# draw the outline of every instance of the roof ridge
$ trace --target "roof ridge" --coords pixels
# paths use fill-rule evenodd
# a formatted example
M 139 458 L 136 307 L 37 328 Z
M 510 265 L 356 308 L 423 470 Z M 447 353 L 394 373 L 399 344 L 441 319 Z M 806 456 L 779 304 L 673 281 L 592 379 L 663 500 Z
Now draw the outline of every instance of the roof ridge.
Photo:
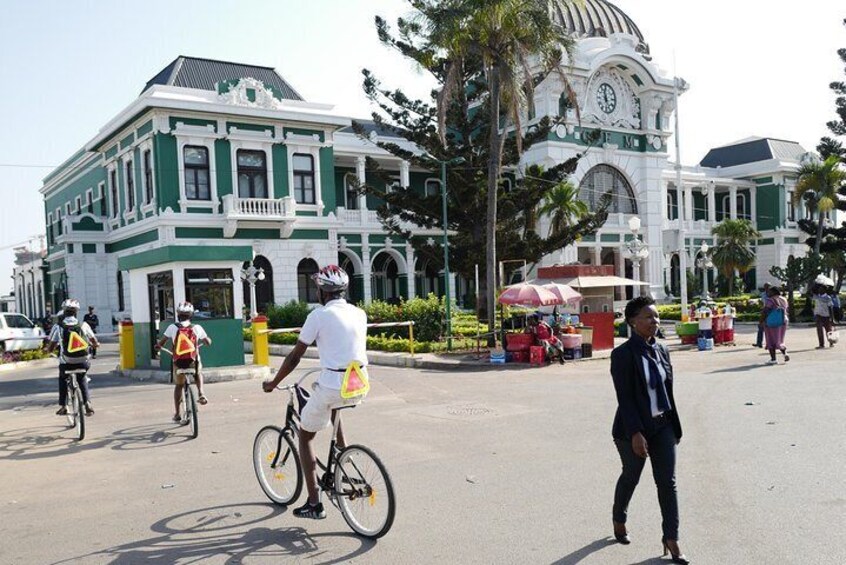
M 276 72 L 275 67 L 245 63 L 241 62 L 221 60 L 219 59 L 214 59 L 206 57 L 197 57 L 181 55 L 178 58 L 182 60 L 188 59 L 211 62 L 218 63 L 241 66 L 259 68 L 270 70 Z

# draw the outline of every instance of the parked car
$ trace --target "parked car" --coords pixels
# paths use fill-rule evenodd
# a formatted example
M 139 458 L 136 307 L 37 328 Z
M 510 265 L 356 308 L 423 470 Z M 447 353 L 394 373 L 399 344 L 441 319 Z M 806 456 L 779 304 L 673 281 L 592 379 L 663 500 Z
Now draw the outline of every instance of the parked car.
M 45 336 L 43 330 L 24 315 L 16 313 L 0 313 L 0 352 L 39 349 L 42 345 L 42 340 Z M 20 339 L 22 338 L 43 338 L 41 339 Z

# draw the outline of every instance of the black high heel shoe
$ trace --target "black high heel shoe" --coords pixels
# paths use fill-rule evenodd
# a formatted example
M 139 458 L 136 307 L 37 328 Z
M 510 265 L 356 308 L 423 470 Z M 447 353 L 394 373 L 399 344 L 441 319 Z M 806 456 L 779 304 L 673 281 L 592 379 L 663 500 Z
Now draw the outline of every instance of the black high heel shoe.
M 624 545 L 627 545 L 631 543 L 631 541 L 625 528 L 625 524 L 613 522 L 614 528 L 614 536 L 617 542 Z M 617 529 L 622 529 L 624 533 L 619 533 Z
M 667 538 L 662 538 L 662 542 L 664 551 L 663 556 L 667 556 L 669 554 L 671 557 L 671 562 L 683 565 L 688 565 L 690 562 L 683 553 L 675 554 L 669 547 Z M 677 541 L 673 540 L 676 545 L 677 550 L 678 548 Z

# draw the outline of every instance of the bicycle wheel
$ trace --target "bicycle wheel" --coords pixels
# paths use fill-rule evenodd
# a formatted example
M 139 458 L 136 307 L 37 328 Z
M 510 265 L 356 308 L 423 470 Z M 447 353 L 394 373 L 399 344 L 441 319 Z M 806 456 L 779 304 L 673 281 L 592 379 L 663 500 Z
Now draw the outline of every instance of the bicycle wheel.
M 374 539 L 385 535 L 391 527 L 394 520 L 396 503 L 392 482 L 386 468 L 373 451 L 366 447 L 358 445 L 352 445 L 343 450 L 337 458 L 335 470 L 335 492 L 339 507 L 345 520 L 352 529 L 361 536 Z
M 194 393 L 190 384 L 186 383 L 185 388 L 185 396 L 184 400 L 185 404 L 185 418 L 191 426 L 192 430 L 191 437 L 194 439 L 198 437 L 198 427 L 199 429 L 197 406 Z
M 290 436 L 279 427 L 270 425 L 261 429 L 255 437 L 253 449 L 253 461 L 255 473 L 259 483 L 266 496 L 273 502 L 280 505 L 286 505 L 291 503 L 299 497 L 303 484 L 303 475 L 298 452 Z
M 84 408 L 81 397 L 81 392 L 78 387 L 74 387 L 71 393 L 72 395 L 71 399 L 72 409 L 75 414 L 75 427 L 77 434 L 78 440 L 84 439 L 85 435 L 85 415 Z

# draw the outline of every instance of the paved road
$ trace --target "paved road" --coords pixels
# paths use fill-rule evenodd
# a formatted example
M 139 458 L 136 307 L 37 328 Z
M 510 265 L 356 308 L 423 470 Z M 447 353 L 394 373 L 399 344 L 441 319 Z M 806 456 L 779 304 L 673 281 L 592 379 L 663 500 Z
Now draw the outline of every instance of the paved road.
M 296 520 L 287 510 L 268 505 L 254 478 L 250 460 L 252 439 L 260 426 L 281 419 L 281 395 L 263 395 L 256 381 L 209 384 L 210 405 L 202 409 L 200 438 L 189 441 L 185 429 L 170 423 L 171 389 L 167 385 L 127 382 L 107 375 L 117 358 L 109 350 L 93 369 L 97 415 L 89 420 L 89 437 L 82 443 L 73 442 L 55 412 L 55 370 L 46 367 L 0 375 L 0 563 L 343 563 L 528 563 L 603 564 L 660 563 L 660 517 L 650 471 L 646 471 L 631 507 L 632 545 L 623 547 L 609 542 L 611 493 L 620 466 L 609 435 L 615 402 L 606 360 L 537 369 L 455 373 L 378 368 L 369 400 L 346 419 L 350 437 L 372 446 L 383 457 L 393 476 L 400 502 L 393 530 L 376 544 L 354 537 L 335 510 L 322 522 Z M 677 396 L 685 429 L 678 472 L 684 550 L 697 563 L 846 564 L 843 519 L 846 514 L 846 424 L 843 417 L 846 388 L 843 347 L 814 352 L 809 329 L 794 329 L 787 335 L 795 350 L 788 366 L 764 367 L 762 352 L 743 345 L 707 353 L 676 352 Z

